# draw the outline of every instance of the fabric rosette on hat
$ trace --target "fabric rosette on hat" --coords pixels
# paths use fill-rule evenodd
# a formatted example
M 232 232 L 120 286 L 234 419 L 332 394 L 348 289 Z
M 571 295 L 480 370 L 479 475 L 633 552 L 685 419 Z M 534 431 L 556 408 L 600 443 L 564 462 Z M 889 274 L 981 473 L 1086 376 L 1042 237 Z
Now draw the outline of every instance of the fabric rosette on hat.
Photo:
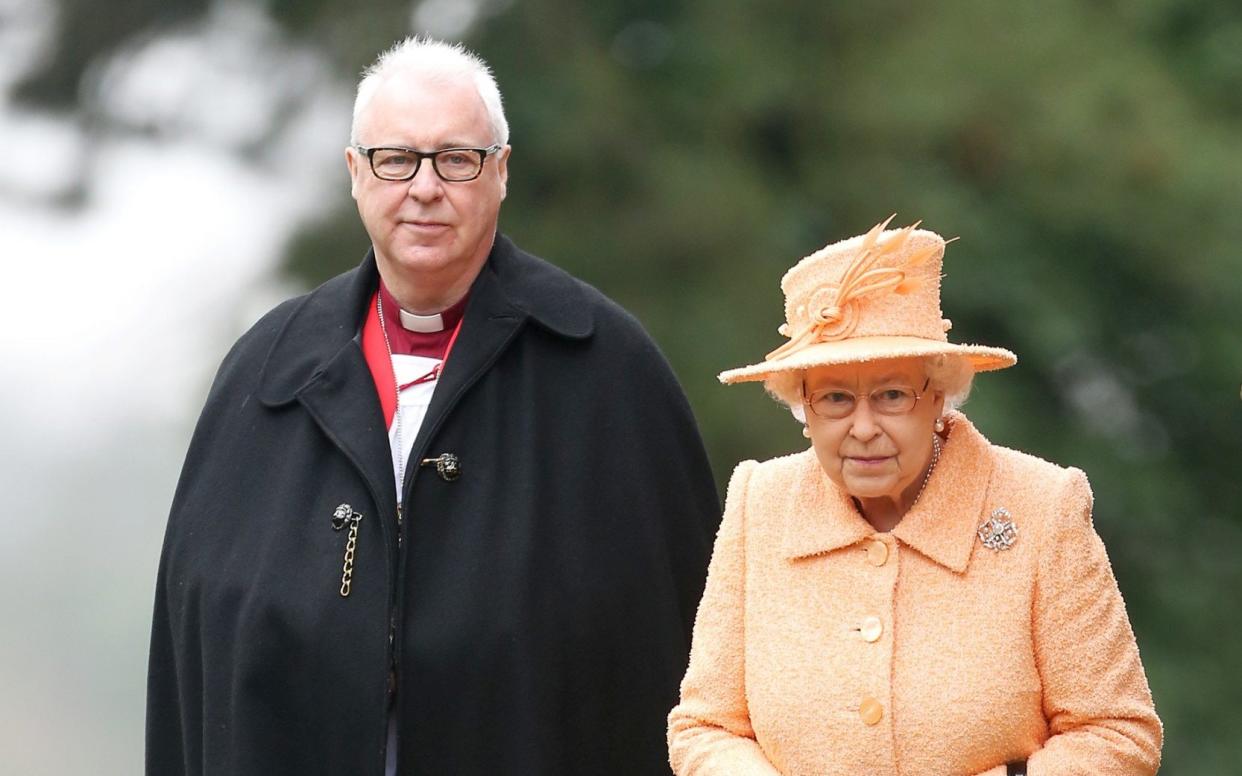
M 725 384 L 765 380 L 778 373 L 821 366 L 895 358 L 946 355 L 962 357 L 977 372 L 1001 369 L 1016 364 L 1016 355 L 1002 348 L 948 342 L 949 320 L 943 317 L 940 305 L 940 277 L 946 241 L 936 233 L 918 228 L 919 222 L 900 229 L 887 230 L 893 215 L 865 234 L 828 245 L 798 262 L 782 277 L 786 322 L 777 330 L 789 340 L 768 354 L 763 362 L 722 372 L 718 378 Z

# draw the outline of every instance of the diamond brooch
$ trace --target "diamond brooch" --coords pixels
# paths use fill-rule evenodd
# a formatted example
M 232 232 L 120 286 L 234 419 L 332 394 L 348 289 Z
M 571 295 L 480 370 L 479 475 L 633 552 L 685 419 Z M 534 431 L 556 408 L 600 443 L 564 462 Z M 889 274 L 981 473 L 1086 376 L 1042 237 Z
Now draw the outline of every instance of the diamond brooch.
M 1006 550 L 1013 546 L 1017 538 L 1018 530 L 1012 519 L 1010 512 L 1003 506 L 993 511 L 989 519 L 980 526 L 977 532 L 978 537 L 984 546 L 995 551 Z

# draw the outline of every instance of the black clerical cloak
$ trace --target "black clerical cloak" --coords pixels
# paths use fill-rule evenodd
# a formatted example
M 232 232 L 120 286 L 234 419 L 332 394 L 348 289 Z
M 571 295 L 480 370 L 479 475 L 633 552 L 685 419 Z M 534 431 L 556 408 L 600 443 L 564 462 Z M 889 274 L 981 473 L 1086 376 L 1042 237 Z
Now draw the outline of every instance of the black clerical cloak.
M 237 342 L 220 367 L 191 443 L 169 518 L 157 586 L 148 682 L 147 773 L 153 774 L 382 776 L 389 703 L 396 703 L 401 774 L 667 774 L 664 718 L 676 699 L 718 515 L 717 495 L 691 411 L 667 363 L 637 321 L 592 288 L 500 238 L 471 290 L 462 330 L 415 442 L 404 485 L 405 514 L 400 527 L 385 419 L 359 345 L 359 329 L 378 282 L 374 259 L 271 311 Z M 340 594 L 349 523 L 332 518 L 342 504 L 358 517 L 349 597 Z M 447 452 L 458 458 L 456 479 L 419 462 Z

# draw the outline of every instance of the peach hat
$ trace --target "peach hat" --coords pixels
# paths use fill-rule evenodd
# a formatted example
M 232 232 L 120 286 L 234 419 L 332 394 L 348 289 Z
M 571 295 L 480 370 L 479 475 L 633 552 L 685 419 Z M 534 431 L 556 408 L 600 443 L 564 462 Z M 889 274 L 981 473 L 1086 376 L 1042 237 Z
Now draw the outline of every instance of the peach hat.
M 722 372 L 718 378 L 725 384 L 763 380 L 777 373 L 823 365 L 864 362 L 881 359 L 942 354 L 963 356 L 976 372 L 995 370 L 1012 366 L 1018 360 L 1012 352 L 1001 348 L 949 343 L 946 336 L 950 323 L 940 311 L 940 277 L 946 241 L 937 233 L 918 229 L 919 222 L 901 229 L 886 230 L 894 215 L 865 234 L 832 244 L 802 259 L 784 275 L 780 285 L 785 296 L 786 323 L 777 330 L 790 340 L 768 354 L 763 362 Z

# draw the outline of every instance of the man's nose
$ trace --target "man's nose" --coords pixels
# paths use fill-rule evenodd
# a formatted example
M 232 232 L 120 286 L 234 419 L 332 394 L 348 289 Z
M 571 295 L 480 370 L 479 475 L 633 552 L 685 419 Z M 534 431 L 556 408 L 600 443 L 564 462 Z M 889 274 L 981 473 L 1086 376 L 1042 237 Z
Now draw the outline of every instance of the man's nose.
M 435 170 L 432 159 L 427 158 L 422 160 L 414 176 L 409 181 L 409 196 L 420 201 L 429 201 L 439 198 L 443 193 L 442 182 Z

